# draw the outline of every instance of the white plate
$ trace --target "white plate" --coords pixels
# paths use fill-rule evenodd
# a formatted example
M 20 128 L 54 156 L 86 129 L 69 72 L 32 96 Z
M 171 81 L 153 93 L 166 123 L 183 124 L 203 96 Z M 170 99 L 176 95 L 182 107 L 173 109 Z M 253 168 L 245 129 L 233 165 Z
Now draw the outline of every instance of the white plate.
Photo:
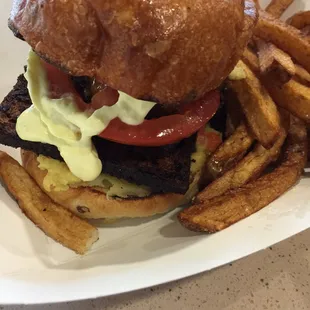
M 100 241 L 95 247 L 94 251 L 84 258 L 77 257 L 68 250 L 50 240 L 28 220 L 23 216 L 18 207 L 0 185 L 0 304 L 21 303 L 50 303 L 91 298 L 130 291 L 182 278 L 217 267 L 256 252 L 310 227 L 310 179 L 303 178 L 299 184 L 276 202 L 256 214 L 221 232 L 210 236 L 191 233 L 178 224 L 173 213 L 160 218 L 147 221 L 138 220 L 126 221 L 100 229 Z M 6 26 L 11 0 L 1 0 L 0 11 L 0 66 L 1 70 L 0 93 L 1 98 L 8 92 L 23 69 L 28 49 L 26 44 L 14 38 Z M 310 7 L 309 1 L 297 1 L 295 7 L 291 8 L 290 12 Z M 8 148 L 0 147 L 10 153 L 18 158 L 18 152 Z

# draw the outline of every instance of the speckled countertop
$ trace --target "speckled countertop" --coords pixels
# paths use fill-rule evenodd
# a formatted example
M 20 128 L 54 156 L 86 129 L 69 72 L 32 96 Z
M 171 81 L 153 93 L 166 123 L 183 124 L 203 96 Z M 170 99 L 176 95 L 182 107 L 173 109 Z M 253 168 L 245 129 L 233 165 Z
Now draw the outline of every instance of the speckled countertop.
M 310 309 L 310 229 L 279 244 L 228 265 L 203 274 L 176 282 L 136 292 L 101 299 L 63 304 L 39 306 L 10 306 L 0 307 L 1 310 L 79 310 L 96 309 L 100 310 L 125 309 L 131 310 L 164 309 L 206 309 L 211 310 L 240 309 L 266 309 L 271 310 L 276 309 L 287 310 L 298 309 Z

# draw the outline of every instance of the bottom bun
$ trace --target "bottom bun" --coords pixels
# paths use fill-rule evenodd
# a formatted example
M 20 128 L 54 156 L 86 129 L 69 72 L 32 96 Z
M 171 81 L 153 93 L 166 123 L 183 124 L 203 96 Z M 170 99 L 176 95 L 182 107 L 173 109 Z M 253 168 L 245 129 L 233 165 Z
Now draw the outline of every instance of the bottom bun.
M 88 219 L 110 219 L 121 218 L 148 217 L 157 214 L 165 213 L 173 209 L 186 203 L 185 195 L 171 193 L 165 194 L 156 194 L 146 198 L 128 199 L 108 199 L 104 193 L 93 188 L 84 187 L 74 188 L 70 188 L 65 191 L 47 191 L 44 189 L 43 182 L 47 172 L 38 167 L 37 155 L 32 152 L 22 150 L 21 154 L 23 166 L 41 188 L 52 200 L 61 205 L 80 217 Z

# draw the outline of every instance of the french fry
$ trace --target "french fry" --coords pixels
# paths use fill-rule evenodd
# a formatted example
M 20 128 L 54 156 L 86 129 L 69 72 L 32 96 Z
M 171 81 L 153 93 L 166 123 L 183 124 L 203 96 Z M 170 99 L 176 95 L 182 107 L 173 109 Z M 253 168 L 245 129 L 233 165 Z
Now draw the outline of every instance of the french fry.
M 310 87 L 310 74 L 309 72 L 299 65 L 295 64 L 295 67 L 296 73 L 294 77 L 295 80 L 300 83 L 306 86 Z
M 285 131 L 287 133 L 289 131 L 290 127 L 291 114 L 286 110 L 278 106 L 278 110 L 280 114 L 281 118 L 281 123 L 282 127 Z
M 307 26 L 301 29 L 302 34 L 307 37 L 307 38 L 309 41 L 310 37 L 309 39 L 308 36 L 310 36 L 310 25 L 308 26 Z
M 282 130 L 278 139 L 273 146 L 273 147 L 268 150 L 261 145 L 257 144 L 254 149 L 235 166 L 235 167 L 228 171 L 208 186 L 205 189 L 199 196 L 199 198 L 205 200 L 213 198 L 217 196 L 222 195 L 228 191 L 238 188 L 259 177 L 261 174 L 270 163 L 278 159 L 283 144 L 286 137 L 285 130 Z
M 278 48 L 273 44 L 269 42 L 266 42 L 260 38 L 256 38 L 255 41 L 257 46 L 259 59 L 260 69 L 262 75 L 269 75 L 274 81 L 274 83 L 283 84 L 287 83 L 296 73 L 295 66 L 290 56 Z
M 268 90 L 271 96 L 278 106 L 282 107 L 301 119 L 310 124 L 310 89 L 308 88 L 310 75 L 305 69 L 298 65 L 296 65 L 296 74 L 294 78 L 287 83 L 280 86 L 275 83 L 272 77 L 268 77 L 268 74 L 264 79 L 264 83 Z M 256 55 L 249 50 L 243 54 L 243 58 L 246 63 L 248 63 L 252 70 L 258 75 L 258 59 Z
M 259 61 L 258 58 L 254 52 L 248 48 L 247 49 L 246 48 L 242 57 L 243 60 L 250 68 L 255 74 L 259 75 L 260 73 Z M 305 69 L 301 66 L 297 64 L 295 64 L 295 72 L 294 79 L 300 83 L 306 85 L 306 86 L 310 86 L 310 73 Z
M 178 216 L 180 222 L 187 228 L 194 231 L 211 233 L 222 230 L 260 210 L 279 197 L 294 185 L 298 181 L 305 166 L 307 157 L 307 137 L 304 125 L 300 123 L 296 123 L 291 126 L 284 155 L 279 166 L 274 171 L 263 176 L 257 180 L 237 189 L 230 191 L 223 195 L 207 200 L 203 199 L 204 191 L 199 195 L 196 203 L 191 207 L 182 211 Z
M 243 62 L 256 74 L 260 74 L 260 66 L 258 58 L 254 51 L 253 52 L 250 48 L 246 48 L 244 51 L 242 58 Z
M 249 133 L 248 129 L 244 123 L 242 123 L 229 138 L 224 141 L 219 147 L 211 156 L 206 164 L 205 171 L 204 175 L 210 175 L 215 179 L 227 171 L 232 167 L 236 165 L 244 156 L 248 150 L 251 146 L 254 140 L 250 133 Z
M 266 7 L 266 11 L 275 17 L 280 18 L 282 15 L 287 9 L 294 1 L 295 0 L 271 0 L 270 4 Z
M 87 222 L 74 215 L 59 205 L 55 203 L 42 191 L 21 165 L 7 154 L 0 151 L 0 176 L 3 180 L 9 191 L 16 199 L 20 208 L 26 216 L 48 236 L 79 254 L 85 254 L 90 248 L 94 242 L 98 240 L 98 230 Z
M 280 117 L 277 109 L 272 99 L 267 91 L 247 65 L 246 65 L 241 61 L 239 61 L 238 65 L 246 73 L 246 78 L 239 80 L 229 80 L 228 85 L 236 94 L 240 103 L 250 128 L 255 137 L 265 148 L 270 148 L 278 138 L 280 131 Z
M 290 112 L 294 115 L 308 123 L 310 123 L 310 88 L 294 80 L 292 80 L 288 83 L 285 84 L 280 87 L 273 83 L 273 81 L 267 79 L 264 85 L 269 85 L 268 89 L 270 94 L 278 106 L 282 107 Z
M 266 41 L 274 43 L 278 47 L 289 54 L 293 58 L 308 71 L 310 71 L 310 40 L 305 39 L 304 34 L 299 30 L 275 18 L 269 14 L 261 10 L 260 11 L 260 15 L 258 23 L 256 27 L 255 34 Z
M 295 14 L 287 20 L 287 23 L 292 26 L 300 30 L 308 26 L 310 26 L 310 11 L 302 11 Z

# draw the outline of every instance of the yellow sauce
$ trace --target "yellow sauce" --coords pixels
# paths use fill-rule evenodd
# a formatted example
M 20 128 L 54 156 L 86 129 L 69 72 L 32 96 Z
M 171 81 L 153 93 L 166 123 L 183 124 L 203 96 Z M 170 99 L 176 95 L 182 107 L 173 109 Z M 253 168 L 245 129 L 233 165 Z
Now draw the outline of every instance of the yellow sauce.
M 16 129 L 20 139 L 51 144 L 57 147 L 65 162 L 61 162 L 41 155 L 38 157 L 39 169 L 47 171 L 43 185 L 46 190 L 64 191 L 72 187 L 95 187 L 105 192 L 108 197 L 118 197 L 122 198 L 133 197 L 146 197 L 152 193 L 147 186 L 141 186 L 101 173 L 102 167 L 96 150 L 91 141 L 91 137 L 98 134 L 104 130 L 112 119 L 118 117 L 124 122 L 131 125 L 139 125 L 156 103 L 138 100 L 119 91 L 119 99 L 116 105 L 103 107 L 90 115 L 85 112 L 78 111 L 73 98 L 70 94 L 65 94 L 61 99 L 50 99 L 48 95 L 48 84 L 45 72 L 37 55 L 31 51 L 28 60 L 28 68 L 25 76 L 28 82 L 28 89 L 33 105 L 21 114 L 17 121 Z M 192 160 L 191 171 L 192 181 L 188 191 L 185 196 L 189 201 L 198 191 L 198 185 L 203 167 L 209 152 L 203 147 L 196 145 L 196 152 L 192 154 Z
M 246 73 L 243 69 L 238 63 L 233 70 L 229 75 L 228 78 L 231 80 L 239 80 L 246 79 L 247 77 Z
M 32 51 L 29 52 L 27 72 L 25 76 L 28 82 L 28 89 L 33 105 L 21 114 L 17 121 L 16 130 L 20 138 L 24 140 L 51 144 L 57 147 L 62 157 L 73 175 L 81 180 L 86 182 L 95 180 L 100 174 L 102 169 L 102 165 L 91 139 L 93 136 L 97 135 L 107 127 L 110 121 L 117 117 L 123 122 L 130 125 L 138 125 L 142 123 L 149 112 L 154 106 L 155 102 L 144 101 L 133 98 L 119 91 L 119 98 L 117 103 L 112 106 L 105 106 L 97 110 L 90 115 L 86 112 L 81 112 L 77 107 L 71 94 L 65 94 L 59 99 L 49 99 L 48 84 L 45 71 L 38 56 Z

